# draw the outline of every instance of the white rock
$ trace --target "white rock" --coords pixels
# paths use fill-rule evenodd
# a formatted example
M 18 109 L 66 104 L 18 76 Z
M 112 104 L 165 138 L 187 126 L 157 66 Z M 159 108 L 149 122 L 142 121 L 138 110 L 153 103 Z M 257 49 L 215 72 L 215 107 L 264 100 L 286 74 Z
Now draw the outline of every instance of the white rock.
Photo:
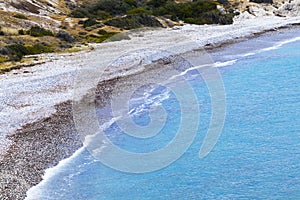
M 223 14 L 226 14 L 227 13 L 225 9 L 222 5 L 217 5 L 217 9 Z
M 266 12 L 263 8 L 254 6 L 250 6 L 249 9 L 249 13 L 253 15 L 258 17 L 265 16 L 266 16 Z
M 276 15 L 284 17 L 293 17 L 300 16 L 300 0 L 294 0 L 289 3 L 283 4 L 278 10 L 274 12 L 275 14 Z
M 255 18 L 255 16 L 250 14 L 248 11 L 246 11 L 244 12 L 239 15 L 234 17 L 234 21 L 237 22 L 238 21 L 242 21 L 247 19 L 251 19 Z

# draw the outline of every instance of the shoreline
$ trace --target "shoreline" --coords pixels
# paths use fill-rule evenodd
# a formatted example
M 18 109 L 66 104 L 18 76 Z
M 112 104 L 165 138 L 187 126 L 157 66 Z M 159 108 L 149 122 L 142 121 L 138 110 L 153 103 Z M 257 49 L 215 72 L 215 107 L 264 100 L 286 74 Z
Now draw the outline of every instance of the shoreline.
M 29 122 L 24 124 L 15 130 L 9 129 L 7 136 L 13 143 L 0 161 L 0 169 L 11 174 L 6 174 L 7 176 L 11 175 L 12 180 L 7 180 L 8 187 L 5 188 L 2 199 L 24 199 L 29 186 L 31 187 L 41 182 L 45 170 L 54 166 L 60 161 L 71 156 L 77 150 L 82 146 L 81 141 L 76 133 L 72 116 L 72 107 L 70 99 L 72 99 L 72 89 L 68 90 L 65 88 L 58 88 L 58 95 L 67 91 L 67 95 L 58 99 L 62 102 L 56 102 L 53 108 L 45 107 L 48 112 L 43 113 L 43 116 L 36 115 L 37 117 L 29 120 Z M 266 30 L 242 36 L 234 39 L 230 38 L 221 42 L 212 42 L 206 41 L 211 45 L 201 45 L 206 51 L 216 51 L 223 47 L 249 39 L 258 37 L 276 30 L 266 29 Z M 85 57 L 86 62 L 94 62 L 89 57 L 89 53 L 83 53 L 80 58 Z M 292 27 L 292 23 L 281 26 L 282 29 Z M 76 69 L 71 70 L 71 75 L 74 75 L 77 67 L 70 66 Z M 38 71 L 38 66 L 30 68 Z M 162 31 L 166 32 L 169 30 L 159 30 L 153 32 L 158 32 Z M 120 41 L 121 45 L 129 41 Z M 118 71 L 112 73 L 117 76 Z M 37 108 L 37 112 L 44 112 Z M 28 185 L 21 185 L 25 181 Z M 121 47 L 116 45 L 116 49 Z M 55 73 L 50 77 L 55 77 Z M 300 23 L 295 22 L 296 26 Z M 274 29 L 280 29 L 278 26 Z M 97 46 L 106 46 L 101 44 Z M 94 59 L 98 59 L 97 55 Z M 300 21 L 299 18 L 295 21 Z M 132 70 L 127 73 L 132 73 Z M 109 80 L 106 84 L 109 85 Z M 3 185 L 0 185 L 2 190 Z M 172 30 L 175 32 L 179 30 Z M 69 82 L 73 83 L 74 80 Z M 171 38 L 171 44 L 173 38 Z M 18 180 L 15 180 L 17 176 Z M 13 183 L 8 181 L 14 181 Z M 56 64 L 60 62 L 59 60 Z M 62 73 L 67 73 L 63 71 Z

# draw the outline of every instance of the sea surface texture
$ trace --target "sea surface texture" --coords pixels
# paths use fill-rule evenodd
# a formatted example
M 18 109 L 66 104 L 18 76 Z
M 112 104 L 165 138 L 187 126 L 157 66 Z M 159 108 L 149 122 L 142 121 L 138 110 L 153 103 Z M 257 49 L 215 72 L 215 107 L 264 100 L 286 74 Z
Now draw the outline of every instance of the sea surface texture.
M 191 85 L 196 95 L 200 111 L 198 132 L 191 145 L 181 157 L 170 165 L 154 172 L 137 174 L 121 172 L 106 166 L 97 160 L 85 149 L 80 149 L 70 158 L 63 161 L 57 166 L 47 171 L 43 181 L 37 186 L 28 191 L 28 199 L 41 199 L 52 200 L 66 199 L 79 200 L 122 199 L 126 200 L 139 199 L 268 199 L 300 199 L 300 37 L 300 28 L 276 32 L 224 47 L 211 53 L 212 58 L 222 77 L 226 94 L 226 113 L 223 131 L 214 148 L 206 157 L 200 159 L 198 153 L 208 129 L 212 113 L 210 95 L 205 82 L 199 74 L 191 70 L 188 81 Z M 126 150 L 141 153 L 158 150 L 171 141 L 180 125 L 181 115 L 179 102 L 174 94 L 163 87 L 159 87 L 142 98 L 135 98 L 130 105 L 133 121 L 142 126 L 146 126 L 150 120 L 147 110 L 152 106 L 161 105 L 168 114 L 167 122 L 159 134 L 147 140 L 139 139 L 123 134 L 115 122 L 104 131 L 113 143 Z

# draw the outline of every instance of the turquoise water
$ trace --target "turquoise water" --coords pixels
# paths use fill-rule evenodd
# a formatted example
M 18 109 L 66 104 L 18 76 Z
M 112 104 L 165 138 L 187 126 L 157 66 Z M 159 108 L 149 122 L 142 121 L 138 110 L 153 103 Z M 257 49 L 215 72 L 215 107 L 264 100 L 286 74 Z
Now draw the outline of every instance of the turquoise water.
M 82 149 L 56 169 L 48 173 L 46 180 L 29 192 L 32 197 L 43 199 L 92 199 L 197 199 L 300 199 L 300 41 L 296 39 L 292 42 L 284 42 L 299 36 L 300 30 L 297 29 L 276 33 L 229 46 L 211 53 L 215 61 L 224 62 L 230 60 L 236 60 L 233 64 L 218 69 L 222 76 L 226 92 L 226 119 L 222 134 L 212 152 L 203 159 L 199 159 L 198 153 L 207 130 L 211 114 L 210 99 L 207 87 L 200 76 L 195 75 L 189 80 L 195 91 L 201 109 L 199 130 L 193 143 L 183 156 L 175 162 L 167 167 L 151 173 L 139 174 L 132 174 L 120 172 L 107 167 L 96 161 L 86 150 Z M 159 135 L 147 141 L 136 140 L 121 133 L 115 123 L 105 132 L 115 144 L 130 151 L 145 152 L 156 150 L 167 144 L 174 136 L 180 120 L 180 110 L 175 95 L 171 93 L 162 103 L 168 114 L 168 122 Z M 140 125 L 145 125 L 150 121 L 146 110 L 133 118 Z M 164 92 L 164 88 L 159 88 L 153 95 Z M 132 104 L 133 110 L 136 104 Z

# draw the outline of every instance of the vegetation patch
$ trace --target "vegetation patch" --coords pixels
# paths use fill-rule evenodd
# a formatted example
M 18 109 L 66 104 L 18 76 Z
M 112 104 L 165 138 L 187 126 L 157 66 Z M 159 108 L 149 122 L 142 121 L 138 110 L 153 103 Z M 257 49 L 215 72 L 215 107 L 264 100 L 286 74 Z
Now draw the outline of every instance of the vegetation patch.
M 92 26 L 98 23 L 95 19 L 88 18 L 90 19 L 88 19 L 85 21 L 83 21 L 83 26 L 84 28 Z
M 91 18 L 102 19 L 107 18 L 108 15 L 114 16 L 118 15 L 122 15 L 126 14 L 129 10 L 134 9 L 136 5 L 135 1 L 131 0 L 102 0 L 90 5 L 85 5 L 81 7 L 74 9 L 71 14 L 72 17 L 79 18 L 87 17 Z M 98 12 L 101 11 L 100 13 Z
M 28 55 L 28 50 L 24 45 L 20 44 L 11 44 L 13 45 L 8 45 L 4 47 L 3 52 L 7 52 L 7 54 L 9 58 L 10 61 L 20 61 L 23 57 L 24 55 Z
M 0 55 L 0 63 L 6 62 L 10 60 L 9 59 L 7 56 Z
M 26 55 L 30 55 L 37 54 L 54 52 L 54 48 L 51 46 L 45 43 L 37 43 L 33 45 L 26 45 L 26 46 L 22 44 L 15 44 L 7 45 L 1 48 L 0 51 L 0 55 L 2 62 L 7 61 L 19 61 Z
M 137 8 L 135 8 L 133 9 L 128 11 L 127 13 L 128 15 L 137 14 L 146 14 L 150 15 L 152 13 L 144 8 L 140 7 Z
M 99 43 L 103 42 L 108 39 L 115 35 L 116 34 L 118 33 L 112 32 L 107 32 L 107 33 L 100 36 L 99 36 L 92 34 L 85 37 L 87 38 L 85 38 L 87 42 L 94 43 Z
M 75 40 L 71 35 L 70 33 L 64 31 L 60 31 L 54 36 L 56 37 L 63 41 L 71 43 L 74 43 L 75 41 Z
M 27 20 L 28 19 L 25 15 L 21 14 L 17 13 L 19 14 L 15 14 L 13 17 L 20 19 L 24 19 Z
M 41 27 L 37 26 L 34 26 L 30 28 L 27 32 L 28 35 L 35 37 L 50 36 L 54 36 L 53 32 L 51 30 L 47 30 Z
M 28 53 L 27 51 L 27 55 L 39 54 L 44 53 L 49 53 L 54 51 L 54 49 L 50 46 L 45 43 L 37 43 L 31 46 L 26 46 Z
M 230 5 L 227 0 L 220 0 L 216 1 L 210 0 L 195 0 L 191 2 L 181 3 L 177 3 L 173 0 L 155 0 L 145 1 L 123 0 L 100 0 L 93 4 L 85 5 L 75 9 L 71 14 L 71 16 L 80 18 L 87 17 L 100 20 L 107 19 L 111 16 L 116 18 L 108 20 L 107 24 L 116 24 L 116 27 L 126 27 L 126 29 L 138 28 L 144 26 L 157 26 L 157 23 L 149 23 L 150 18 L 145 16 L 153 15 L 156 16 L 163 16 L 174 21 L 182 20 L 188 23 L 197 24 L 232 24 L 234 15 L 232 11 L 225 13 L 220 12 L 217 8 L 217 5 L 222 4 L 226 7 Z M 271 0 L 253 0 L 256 1 L 273 1 Z M 124 18 L 125 14 L 134 16 L 128 16 Z
M 176 3 L 173 1 L 168 1 L 163 4 L 159 7 L 154 9 L 154 15 L 165 16 L 175 21 L 182 20 L 187 23 L 196 24 L 230 24 L 233 22 L 233 18 L 234 14 L 231 13 L 227 14 L 222 14 L 217 8 L 218 2 L 210 1 L 197 0 L 189 3 Z M 152 2 L 154 1 L 150 1 L 150 3 Z
M 2 31 L 2 27 L 0 25 L 0 36 L 4 36 L 6 34 Z
M 155 17 L 145 14 L 136 14 L 134 15 L 129 15 L 125 17 L 118 17 L 108 21 L 104 24 L 111 26 L 114 26 L 120 28 L 130 30 L 128 29 L 132 29 L 144 27 L 146 26 L 151 27 L 162 27 L 162 25 Z

